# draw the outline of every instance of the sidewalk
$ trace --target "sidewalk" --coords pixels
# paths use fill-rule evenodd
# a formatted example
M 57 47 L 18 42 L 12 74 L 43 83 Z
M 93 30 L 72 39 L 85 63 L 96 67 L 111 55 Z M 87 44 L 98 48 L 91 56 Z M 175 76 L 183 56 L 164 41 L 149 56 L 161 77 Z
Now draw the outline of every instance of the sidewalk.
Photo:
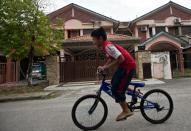
M 32 93 L 20 94 L 16 94 L 5 96 L 0 96 L 0 102 L 7 102 L 14 101 L 27 100 L 31 100 L 42 99 L 47 97 L 53 93 L 51 92 L 36 92 Z
M 52 85 L 45 88 L 44 90 L 49 91 L 67 91 L 74 90 L 78 90 L 86 88 L 99 88 L 100 84 L 99 85 L 97 81 L 87 81 L 85 82 L 72 82 L 64 84 L 58 85 Z M 139 80 L 133 80 L 133 82 L 142 82 L 146 84 L 146 86 L 149 85 L 163 84 L 166 83 L 162 81 L 157 79 L 147 79 L 143 81 Z

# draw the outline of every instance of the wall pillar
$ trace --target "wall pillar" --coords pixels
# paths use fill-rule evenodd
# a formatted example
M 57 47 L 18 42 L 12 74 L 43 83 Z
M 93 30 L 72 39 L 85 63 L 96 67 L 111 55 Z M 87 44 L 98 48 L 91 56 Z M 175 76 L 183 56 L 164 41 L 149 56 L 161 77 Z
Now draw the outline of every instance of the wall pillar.
M 83 30 L 81 28 L 80 32 L 80 36 L 83 36 Z
M 147 39 L 150 38 L 149 27 L 146 32 L 146 37 Z
M 136 65 L 136 73 L 138 74 L 136 74 L 139 79 L 144 79 L 143 68 L 143 63 L 151 63 L 151 52 L 149 51 L 138 51 L 135 53 Z
M 113 28 L 111 28 L 111 34 L 114 34 Z
M 182 49 L 180 49 L 178 53 L 178 60 L 179 64 L 178 64 L 179 66 L 179 70 L 183 76 L 184 72 L 184 59 Z
M 12 80 L 11 81 L 12 72 L 10 71 L 12 71 L 11 67 L 12 63 L 12 61 L 9 57 L 7 60 L 6 67 L 6 82 L 11 82 Z
M 139 37 L 138 31 L 138 27 L 136 25 L 135 30 L 135 36 L 138 37 Z
M 16 78 L 15 79 L 17 83 L 20 79 L 20 61 L 16 61 Z
M 59 56 L 48 56 L 46 59 L 47 76 L 47 80 L 49 81 L 49 85 L 55 85 L 59 84 L 60 78 L 60 74 L 59 70 L 60 72 L 59 65 Z
M 167 32 L 169 32 L 168 27 L 166 25 L 165 30 Z
M 152 28 L 152 35 L 154 36 L 156 34 L 156 30 L 154 26 Z
M 64 39 L 68 39 L 68 30 L 65 30 L 64 33 Z
M 182 35 L 182 27 L 180 25 L 178 28 L 179 35 Z

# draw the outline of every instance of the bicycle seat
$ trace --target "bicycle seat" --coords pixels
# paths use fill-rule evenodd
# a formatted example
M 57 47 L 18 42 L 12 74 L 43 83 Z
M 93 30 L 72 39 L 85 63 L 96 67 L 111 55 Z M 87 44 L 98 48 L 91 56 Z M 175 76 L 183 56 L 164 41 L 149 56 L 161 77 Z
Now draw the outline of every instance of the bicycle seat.
M 137 82 L 132 82 L 128 85 L 131 85 L 137 87 L 144 87 L 145 85 L 145 83 Z

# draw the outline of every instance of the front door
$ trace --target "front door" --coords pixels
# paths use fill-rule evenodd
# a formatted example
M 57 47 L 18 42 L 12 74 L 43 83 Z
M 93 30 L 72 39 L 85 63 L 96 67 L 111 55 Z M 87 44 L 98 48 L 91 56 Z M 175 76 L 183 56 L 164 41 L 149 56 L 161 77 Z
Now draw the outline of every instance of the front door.
M 151 69 L 151 63 L 143 63 L 142 67 L 143 65 L 143 75 L 144 79 L 152 78 Z

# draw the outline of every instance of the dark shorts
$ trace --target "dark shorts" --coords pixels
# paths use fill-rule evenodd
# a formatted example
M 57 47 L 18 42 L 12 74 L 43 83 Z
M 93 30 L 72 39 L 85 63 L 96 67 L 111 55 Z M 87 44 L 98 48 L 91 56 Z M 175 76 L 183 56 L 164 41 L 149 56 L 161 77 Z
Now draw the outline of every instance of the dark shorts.
M 111 88 L 113 96 L 114 96 L 117 103 L 124 102 L 126 100 L 126 96 L 125 93 L 128 88 L 129 84 L 131 81 L 134 75 L 135 71 L 135 69 L 133 69 L 129 71 L 128 71 L 124 69 L 119 67 L 114 74 L 111 81 L 112 86 Z

